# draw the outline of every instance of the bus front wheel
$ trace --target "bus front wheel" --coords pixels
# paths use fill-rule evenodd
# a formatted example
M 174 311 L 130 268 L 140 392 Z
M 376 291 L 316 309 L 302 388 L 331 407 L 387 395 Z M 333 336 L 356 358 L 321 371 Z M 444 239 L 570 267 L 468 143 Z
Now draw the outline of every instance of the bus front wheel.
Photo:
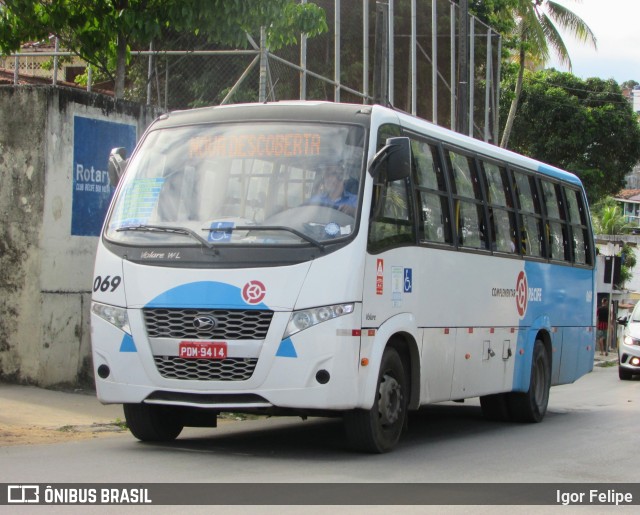
M 408 389 L 406 375 L 402 361 L 397 351 L 392 347 L 387 347 L 384 351 L 378 376 L 375 401 L 371 409 L 367 410 L 354 410 L 345 414 L 344 421 L 347 435 L 352 445 L 356 448 L 367 452 L 382 453 L 389 451 L 396 445 L 401 435 L 406 420 Z
M 164 406 L 141 404 L 124 404 L 123 406 L 126 422 L 129 429 L 133 436 L 142 441 L 157 442 L 166 442 L 174 440 L 181 432 L 184 427 L 178 414 L 169 407 Z
M 508 394 L 509 411 L 512 419 L 517 422 L 540 422 L 544 417 L 547 409 L 551 379 L 551 364 L 549 356 L 544 343 L 540 340 L 536 340 L 534 346 L 532 359 L 530 385 L 528 391 L 523 393 L 512 393 Z

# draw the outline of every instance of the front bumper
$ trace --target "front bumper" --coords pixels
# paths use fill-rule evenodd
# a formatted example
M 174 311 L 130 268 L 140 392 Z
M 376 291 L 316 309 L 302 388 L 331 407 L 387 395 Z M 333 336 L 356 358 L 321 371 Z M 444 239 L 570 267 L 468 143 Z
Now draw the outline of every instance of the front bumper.
M 624 369 L 635 374 L 640 374 L 640 345 L 630 344 L 623 342 L 619 345 L 619 366 Z
M 130 337 L 101 318 L 92 315 L 92 342 L 97 394 L 102 403 L 149 403 L 217 409 L 224 411 L 281 408 L 319 410 L 344 410 L 356 407 L 359 396 L 358 374 L 361 337 L 344 328 L 357 325 L 360 319 L 360 309 L 356 313 L 317 325 L 290 337 L 286 343 L 280 339 L 289 317 L 289 313 L 275 313 L 267 338 L 258 346 L 229 344 L 230 354 L 235 351 L 237 359 L 256 360 L 255 368 L 248 378 L 239 380 L 232 375 L 222 380 L 179 379 L 170 377 L 157 366 L 162 354 L 170 354 L 172 346 L 177 348 L 177 342 L 155 341 L 147 337 L 140 313 L 129 309 L 132 333 Z

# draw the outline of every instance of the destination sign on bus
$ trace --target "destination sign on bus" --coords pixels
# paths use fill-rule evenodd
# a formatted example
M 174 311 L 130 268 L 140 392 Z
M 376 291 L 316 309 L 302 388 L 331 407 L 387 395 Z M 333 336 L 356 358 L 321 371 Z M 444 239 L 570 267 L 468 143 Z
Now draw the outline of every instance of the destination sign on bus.
M 196 136 L 189 141 L 189 158 L 254 158 L 277 157 L 319 156 L 322 139 L 320 134 L 307 132 L 300 133 L 289 132 L 285 133 L 255 133 L 228 135 Z

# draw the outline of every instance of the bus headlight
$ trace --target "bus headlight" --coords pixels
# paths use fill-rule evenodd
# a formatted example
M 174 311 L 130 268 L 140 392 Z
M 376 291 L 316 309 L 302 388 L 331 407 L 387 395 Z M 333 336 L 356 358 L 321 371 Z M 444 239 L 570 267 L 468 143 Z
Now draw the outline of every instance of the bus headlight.
M 625 344 L 628 345 L 640 345 L 640 340 L 633 338 L 630 336 L 625 336 L 624 341 Z
M 103 319 L 126 333 L 131 334 L 127 313 L 126 309 L 109 305 L 93 302 L 92 301 L 91 309 L 92 313 Z
M 296 311 L 292 312 L 286 329 L 282 339 L 284 339 L 310 327 L 329 320 L 353 313 L 354 307 L 354 303 L 348 303 Z

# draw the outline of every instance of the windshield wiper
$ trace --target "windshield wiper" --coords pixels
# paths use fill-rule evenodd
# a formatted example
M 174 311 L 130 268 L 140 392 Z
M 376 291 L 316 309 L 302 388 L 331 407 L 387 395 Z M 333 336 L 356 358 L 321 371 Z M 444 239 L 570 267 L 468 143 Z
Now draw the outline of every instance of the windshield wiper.
M 214 246 L 195 232 L 189 229 L 182 227 L 139 224 L 138 225 L 124 226 L 116 229 L 117 232 L 128 231 L 152 232 L 177 234 L 189 236 L 209 248 Z
M 315 246 L 324 252 L 325 248 L 320 242 L 297 230 L 286 226 L 265 226 L 251 225 L 249 226 L 237 226 L 221 228 L 204 228 L 203 231 L 214 232 L 228 232 L 230 233 L 237 230 L 256 231 L 283 231 L 291 233 L 303 240 Z

